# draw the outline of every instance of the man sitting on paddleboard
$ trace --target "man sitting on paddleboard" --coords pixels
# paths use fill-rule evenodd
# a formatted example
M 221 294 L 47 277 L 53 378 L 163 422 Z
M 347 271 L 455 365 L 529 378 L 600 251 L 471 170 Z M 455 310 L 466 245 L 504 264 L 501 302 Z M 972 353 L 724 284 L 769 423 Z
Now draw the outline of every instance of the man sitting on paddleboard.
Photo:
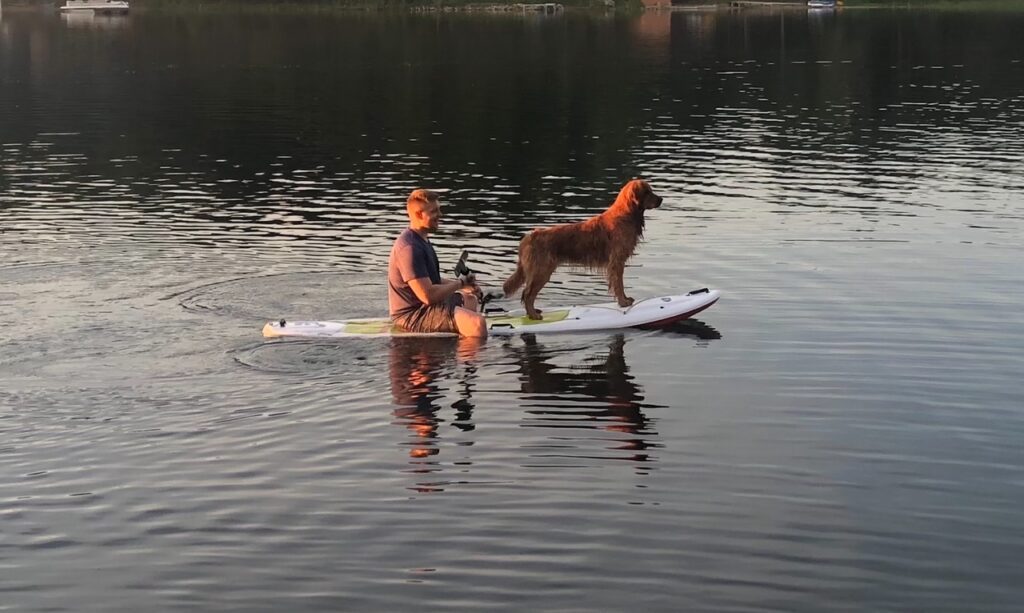
M 389 259 L 389 309 L 392 322 L 407 331 L 423 333 L 436 332 L 450 332 L 469 337 L 486 337 L 487 333 L 485 317 L 479 313 L 478 288 L 471 276 L 465 284 L 461 280 L 441 279 L 438 258 L 427 236 L 438 229 L 440 217 L 439 195 L 425 188 L 412 191 L 407 201 L 407 208 L 410 224 L 395 241 Z

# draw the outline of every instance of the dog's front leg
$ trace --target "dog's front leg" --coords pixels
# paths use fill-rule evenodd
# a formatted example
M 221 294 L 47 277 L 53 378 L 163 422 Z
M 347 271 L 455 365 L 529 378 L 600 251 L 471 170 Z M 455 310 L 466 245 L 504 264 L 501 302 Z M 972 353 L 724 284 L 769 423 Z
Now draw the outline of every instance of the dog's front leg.
M 611 292 L 615 297 L 619 306 L 624 307 L 631 306 L 634 302 L 633 298 L 626 296 L 623 283 L 624 265 L 616 265 L 614 264 L 608 267 L 608 278 L 609 288 Z

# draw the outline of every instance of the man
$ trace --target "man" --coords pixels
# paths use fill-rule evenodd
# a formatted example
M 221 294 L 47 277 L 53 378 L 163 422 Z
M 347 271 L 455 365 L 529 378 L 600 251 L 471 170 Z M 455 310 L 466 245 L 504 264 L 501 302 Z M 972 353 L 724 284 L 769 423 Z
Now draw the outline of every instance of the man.
M 439 195 L 423 188 L 412 191 L 407 201 L 407 211 L 410 221 L 409 227 L 395 241 L 389 260 L 389 307 L 391 319 L 401 328 L 415 332 L 454 332 L 461 336 L 482 338 L 487 336 L 485 317 L 478 312 L 478 287 L 472 278 L 465 284 L 459 280 L 442 279 L 437 255 L 428 239 L 429 234 L 437 230 L 440 218 Z

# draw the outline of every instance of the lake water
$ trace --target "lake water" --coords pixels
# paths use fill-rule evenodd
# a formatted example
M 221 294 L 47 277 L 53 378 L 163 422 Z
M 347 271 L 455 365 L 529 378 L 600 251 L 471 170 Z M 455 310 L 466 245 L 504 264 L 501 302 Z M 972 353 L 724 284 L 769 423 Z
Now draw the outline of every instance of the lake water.
M 338 14 L 327 12 L 136 13 L 120 19 L 6 11 L 0 18 L 0 398 L 0 611 L 301 610 L 1017 611 L 1024 596 L 1024 247 L 1024 12 L 882 10 L 664 12 L 626 18 L 571 12 L 555 16 Z M 268 319 L 331 319 L 384 313 L 386 254 L 405 223 L 404 198 L 416 186 L 444 192 L 444 219 L 435 243 L 445 267 L 466 247 L 485 287 L 511 273 L 518 239 L 527 229 L 594 215 L 635 175 L 647 178 L 666 202 L 648 215 L 645 239 L 626 274 L 627 291 L 638 298 L 714 286 L 724 298 L 695 320 L 664 330 L 489 340 L 482 345 L 446 339 L 265 342 L 259 330 Z M 538 305 L 608 300 L 598 276 L 560 270 Z

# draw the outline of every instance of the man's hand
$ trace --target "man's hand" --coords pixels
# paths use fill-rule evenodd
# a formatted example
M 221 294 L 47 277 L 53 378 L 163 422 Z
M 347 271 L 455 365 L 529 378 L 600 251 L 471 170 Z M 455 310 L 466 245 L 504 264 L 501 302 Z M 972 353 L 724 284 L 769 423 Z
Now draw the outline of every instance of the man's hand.
M 469 275 L 461 276 L 459 278 L 461 285 L 460 291 L 473 294 L 478 297 L 482 296 L 482 291 L 478 284 L 477 285 L 475 274 L 471 273 Z

